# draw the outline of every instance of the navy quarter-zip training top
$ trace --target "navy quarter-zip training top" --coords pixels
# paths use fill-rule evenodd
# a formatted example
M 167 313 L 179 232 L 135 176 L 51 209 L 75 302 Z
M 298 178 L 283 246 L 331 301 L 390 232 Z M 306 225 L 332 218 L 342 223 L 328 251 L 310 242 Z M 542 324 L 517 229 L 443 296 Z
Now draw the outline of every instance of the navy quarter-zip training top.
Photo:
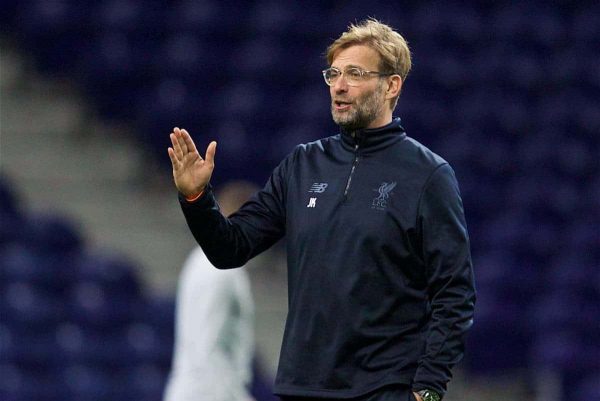
M 465 331 L 471 326 L 475 300 L 473 272 L 463 207 L 454 173 L 447 162 L 405 134 L 399 119 L 381 128 L 340 134 L 299 146 L 275 169 L 265 186 L 236 213 L 227 218 L 222 216 L 209 186 L 201 198 L 192 204 L 180 196 L 181 205 L 191 231 L 211 262 L 218 268 L 238 267 L 285 236 L 287 250 L 289 307 L 275 387 L 275 394 L 331 398 L 356 397 L 389 384 L 406 384 L 417 390 L 428 388 L 444 394 L 453 367 L 462 357 Z

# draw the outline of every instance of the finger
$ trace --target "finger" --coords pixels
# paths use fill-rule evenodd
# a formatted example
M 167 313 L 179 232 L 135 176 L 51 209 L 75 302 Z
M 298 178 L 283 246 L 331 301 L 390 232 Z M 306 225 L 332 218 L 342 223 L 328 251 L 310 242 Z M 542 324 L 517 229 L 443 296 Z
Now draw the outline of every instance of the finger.
M 212 141 L 209 145 L 206 152 L 206 162 L 210 165 L 214 165 L 214 160 L 216 151 L 217 143 L 216 141 Z
M 188 153 L 189 151 L 185 141 L 183 137 L 183 130 L 179 130 L 180 134 L 178 135 L 177 136 L 178 141 L 184 155 Z
M 172 164 L 174 170 L 178 170 L 180 166 L 180 163 L 177 158 L 173 149 L 173 148 L 170 147 L 166 150 L 168 150 L 168 154 Z
M 195 153 L 197 153 L 197 148 L 196 150 L 195 144 L 189 133 L 184 129 L 182 131 L 182 135 L 185 142 L 189 151 Z
M 182 150 L 178 140 L 175 133 L 171 133 L 170 137 L 173 147 L 174 153 L 178 160 L 182 160 L 183 156 Z

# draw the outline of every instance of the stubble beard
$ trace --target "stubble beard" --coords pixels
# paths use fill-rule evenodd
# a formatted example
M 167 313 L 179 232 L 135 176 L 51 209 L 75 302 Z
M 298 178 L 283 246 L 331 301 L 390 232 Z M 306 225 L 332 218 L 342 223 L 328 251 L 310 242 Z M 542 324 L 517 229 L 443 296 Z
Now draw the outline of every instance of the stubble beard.
M 331 112 L 334 122 L 346 131 L 350 132 L 366 128 L 380 115 L 385 104 L 384 100 L 384 96 L 381 90 L 382 86 L 380 83 L 372 92 L 363 94 L 362 96 L 355 99 L 350 110 L 343 112 L 338 112 L 335 108 L 334 102 L 331 103 Z

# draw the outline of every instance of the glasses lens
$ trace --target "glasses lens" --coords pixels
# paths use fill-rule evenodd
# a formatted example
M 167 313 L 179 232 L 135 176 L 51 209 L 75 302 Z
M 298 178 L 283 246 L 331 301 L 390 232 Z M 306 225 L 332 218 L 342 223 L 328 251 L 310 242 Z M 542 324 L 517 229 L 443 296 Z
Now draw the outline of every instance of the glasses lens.
M 343 75 L 345 80 L 349 86 L 355 86 L 359 85 L 365 78 L 365 73 L 360 68 L 352 67 L 343 72 L 335 68 L 330 68 L 323 71 L 323 76 L 325 81 L 327 85 L 331 86 L 335 85 L 336 81 Z
M 330 86 L 334 84 L 339 77 L 341 73 L 337 70 L 332 68 L 330 68 L 323 71 L 323 75 L 326 82 Z
M 363 75 L 361 70 L 357 68 L 348 68 L 344 73 L 346 79 L 349 85 L 356 85 L 360 83 L 362 79 Z

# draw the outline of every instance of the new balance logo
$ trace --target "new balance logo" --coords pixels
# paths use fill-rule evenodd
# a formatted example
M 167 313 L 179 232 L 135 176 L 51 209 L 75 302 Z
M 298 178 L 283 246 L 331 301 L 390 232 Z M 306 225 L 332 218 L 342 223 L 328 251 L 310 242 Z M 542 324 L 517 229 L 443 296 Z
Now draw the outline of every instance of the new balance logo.
M 315 208 L 316 206 L 316 202 L 317 198 L 310 198 L 308 203 L 307 208 Z
M 328 184 L 326 183 L 313 183 L 308 192 L 311 193 L 323 193 L 326 189 L 328 186 Z

